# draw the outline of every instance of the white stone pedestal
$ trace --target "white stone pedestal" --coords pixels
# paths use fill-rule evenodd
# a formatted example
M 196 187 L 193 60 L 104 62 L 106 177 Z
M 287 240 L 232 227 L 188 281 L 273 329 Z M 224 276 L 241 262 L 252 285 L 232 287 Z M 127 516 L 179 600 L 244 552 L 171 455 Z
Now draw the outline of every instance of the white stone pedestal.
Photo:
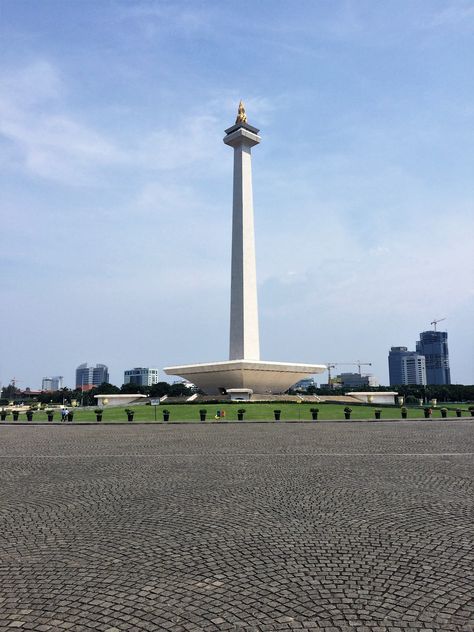
M 282 394 L 298 381 L 313 374 L 321 373 L 326 370 L 326 365 L 314 365 L 294 363 L 271 362 L 248 360 L 233 360 L 233 361 L 205 363 L 164 368 L 165 373 L 169 375 L 178 375 L 191 382 L 208 395 L 214 395 L 225 394 L 228 389 L 252 389 L 254 393 L 263 394 Z

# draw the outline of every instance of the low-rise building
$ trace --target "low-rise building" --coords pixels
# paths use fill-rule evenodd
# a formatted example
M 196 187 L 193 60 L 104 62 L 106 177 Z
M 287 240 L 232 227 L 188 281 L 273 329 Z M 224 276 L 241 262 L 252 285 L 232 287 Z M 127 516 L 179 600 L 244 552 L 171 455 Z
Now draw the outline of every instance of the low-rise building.
M 378 380 L 372 375 L 362 375 L 358 373 L 342 373 L 336 377 L 342 388 L 352 388 L 371 387 L 375 387 L 379 386 Z
M 314 378 L 305 378 L 301 380 L 300 380 L 295 384 L 291 387 L 291 390 L 297 392 L 305 392 L 310 388 L 316 388 L 316 384 L 314 380 Z
M 141 386 L 150 386 L 154 384 L 158 383 L 158 369 L 154 368 L 149 368 L 138 367 L 131 369 L 124 371 L 124 384 L 135 384 Z

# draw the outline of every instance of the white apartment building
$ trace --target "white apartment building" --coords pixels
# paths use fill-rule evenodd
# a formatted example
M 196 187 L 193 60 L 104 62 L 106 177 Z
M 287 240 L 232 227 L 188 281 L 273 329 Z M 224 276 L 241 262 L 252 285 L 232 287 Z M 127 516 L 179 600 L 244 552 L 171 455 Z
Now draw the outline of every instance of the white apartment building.
M 401 357 L 401 364 L 402 384 L 415 384 L 426 385 L 427 381 L 426 374 L 426 365 L 425 356 L 415 353 L 409 353 Z
M 150 386 L 154 384 L 158 383 L 158 369 L 154 368 L 148 368 L 139 367 L 124 371 L 124 384 L 128 384 L 130 383 L 142 386 Z

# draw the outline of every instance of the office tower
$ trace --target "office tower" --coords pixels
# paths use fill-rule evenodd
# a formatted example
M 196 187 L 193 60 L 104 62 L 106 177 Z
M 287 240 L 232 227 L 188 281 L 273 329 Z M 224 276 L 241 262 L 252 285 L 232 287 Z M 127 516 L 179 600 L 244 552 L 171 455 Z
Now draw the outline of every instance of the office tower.
M 42 388 L 41 390 L 45 392 L 62 390 L 63 386 L 63 376 L 53 376 L 51 377 L 44 377 L 42 380 Z
M 389 377 L 390 385 L 394 386 L 406 384 L 418 384 L 425 385 L 427 381 L 425 359 L 423 355 L 413 351 L 408 351 L 407 347 L 401 346 L 396 347 L 391 347 L 388 358 L 389 368 Z
M 427 381 L 426 374 L 426 368 L 425 357 L 415 352 L 411 352 L 401 357 L 401 364 L 402 380 L 401 384 L 413 384 L 426 385 Z
M 447 336 L 447 332 L 435 331 L 420 332 L 420 340 L 416 342 L 416 351 L 420 354 L 425 356 L 427 384 L 451 384 Z
M 76 368 L 76 388 L 86 391 L 98 386 L 105 382 L 109 382 L 109 376 L 108 367 L 102 364 L 98 364 L 94 367 L 88 367 L 87 363 L 83 363 Z

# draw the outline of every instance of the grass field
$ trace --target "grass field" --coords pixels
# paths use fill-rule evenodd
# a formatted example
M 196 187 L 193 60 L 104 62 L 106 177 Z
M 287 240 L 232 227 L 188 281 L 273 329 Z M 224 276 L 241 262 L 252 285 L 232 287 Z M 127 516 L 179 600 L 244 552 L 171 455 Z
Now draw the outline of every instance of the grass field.
M 307 404 L 287 403 L 275 404 L 263 403 L 209 404 L 205 405 L 197 404 L 168 405 L 164 404 L 156 407 L 156 422 L 163 422 L 162 410 L 166 409 L 170 411 L 170 421 L 200 422 L 199 409 L 207 409 L 207 421 L 215 421 L 219 423 L 237 420 L 237 410 L 245 408 L 244 421 L 274 421 L 273 410 L 281 410 L 281 420 L 302 421 L 311 421 L 311 415 L 310 408 L 319 408 L 318 420 L 325 420 L 344 421 L 344 404 Z M 140 405 L 133 408 L 135 412 L 134 421 L 154 423 L 155 419 L 155 406 Z M 102 423 L 126 422 L 127 418 L 124 408 L 120 407 L 106 408 L 103 414 Z M 374 411 L 379 407 L 362 405 L 353 405 L 351 419 L 374 419 Z M 97 420 L 93 409 L 72 409 L 74 413 L 74 422 L 88 422 Z M 400 409 L 396 407 L 382 407 L 381 419 L 401 419 Z M 458 406 L 454 405 L 448 405 L 448 417 L 456 417 L 455 409 L 461 407 L 463 416 L 470 416 L 468 405 Z M 424 418 L 423 408 L 408 407 L 408 418 Z M 39 422 L 46 421 L 46 414 L 42 411 L 35 413 L 33 421 Z M 432 419 L 441 419 L 440 407 L 433 409 Z M 225 411 L 225 417 L 218 421 L 214 419 L 218 410 Z M 60 421 L 59 412 L 54 413 L 54 422 Z M 21 413 L 19 421 L 26 421 L 25 415 Z M 8 415 L 7 422 L 12 422 L 12 416 Z

